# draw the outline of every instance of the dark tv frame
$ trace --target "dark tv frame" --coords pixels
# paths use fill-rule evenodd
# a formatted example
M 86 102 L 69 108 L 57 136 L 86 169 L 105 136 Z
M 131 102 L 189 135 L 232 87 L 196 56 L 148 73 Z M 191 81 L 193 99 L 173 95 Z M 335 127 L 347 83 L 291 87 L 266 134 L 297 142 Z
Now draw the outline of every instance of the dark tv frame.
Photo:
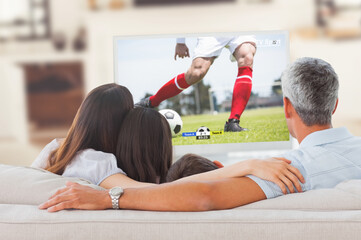
M 173 5 L 188 4 L 213 3 L 221 3 L 230 2 L 234 2 L 237 0 L 135 0 L 134 2 L 135 6 L 142 6 L 161 5 Z

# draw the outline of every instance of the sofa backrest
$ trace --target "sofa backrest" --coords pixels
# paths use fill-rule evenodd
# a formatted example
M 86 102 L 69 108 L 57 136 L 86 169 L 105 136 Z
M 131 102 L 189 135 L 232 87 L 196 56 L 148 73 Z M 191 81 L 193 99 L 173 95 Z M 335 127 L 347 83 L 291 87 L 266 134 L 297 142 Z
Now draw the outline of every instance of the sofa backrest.
M 28 167 L 22 167 L 0 164 L 0 204 L 19 204 L 38 205 L 44 202 L 56 192 L 60 188 L 64 187 L 67 181 L 75 182 L 92 187 L 96 189 L 103 189 L 100 187 L 92 184 L 86 180 L 77 178 L 64 177 L 41 169 Z
M 75 182 L 92 187 L 96 189 L 104 189 L 94 185 L 83 179 L 65 177 L 40 169 L 28 167 L 20 167 L 0 164 L 0 204 L 17 204 L 38 205 L 44 202 L 60 188 L 64 187 L 67 181 Z M 352 180 L 341 183 L 332 189 L 321 189 L 308 191 L 303 193 L 289 194 L 273 199 L 265 200 L 239 207 L 241 209 L 279 209 L 285 210 L 289 209 L 304 210 L 361 210 L 361 179 L 357 180 Z

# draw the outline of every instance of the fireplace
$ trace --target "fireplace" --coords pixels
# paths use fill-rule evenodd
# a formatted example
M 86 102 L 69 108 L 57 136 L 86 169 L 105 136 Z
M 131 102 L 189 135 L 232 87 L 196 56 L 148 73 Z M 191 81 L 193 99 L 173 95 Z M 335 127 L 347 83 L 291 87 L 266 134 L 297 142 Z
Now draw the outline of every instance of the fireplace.
M 30 140 L 39 139 L 39 132 L 45 142 L 54 137 L 64 137 L 68 128 L 69 128 L 76 113 L 84 97 L 84 87 L 83 66 L 81 62 L 56 62 L 58 63 L 34 64 L 23 64 L 26 82 L 27 102 L 28 116 L 30 128 Z M 62 133 L 58 133 L 52 136 L 52 131 L 59 129 L 63 129 Z

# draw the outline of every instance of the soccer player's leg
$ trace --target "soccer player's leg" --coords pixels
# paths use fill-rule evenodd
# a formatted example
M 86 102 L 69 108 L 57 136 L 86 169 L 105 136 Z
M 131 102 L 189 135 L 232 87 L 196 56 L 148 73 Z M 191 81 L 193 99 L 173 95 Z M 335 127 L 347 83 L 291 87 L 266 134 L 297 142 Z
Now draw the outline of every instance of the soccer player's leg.
M 225 125 L 225 131 L 237 132 L 247 130 L 239 126 L 239 121 L 242 114 L 246 107 L 251 94 L 252 86 L 252 78 L 253 64 L 253 60 L 256 50 L 255 44 L 250 42 L 246 42 L 238 46 L 234 52 L 234 56 L 237 61 L 238 67 L 238 73 L 236 81 L 234 85 L 232 100 L 231 113 L 229 118 Z
M 203 57 L 199 57 L 194 59 L 191 66 L 186 73 L 183 73 L 178 75 L 169 81 L 164 85 L 160 88 L 156 94 L 146 99 L 144 99 L 140 102 L 135 105 L 146 107 L 157 107 L 163 101 L 177 95 L 190 86 L 202 80 L 208 71 L 210 67 L 213 62 L 214 58 Z
M 215 57 L 198 57 L 193 60 L 191 66 L 185 74 L 185 79 L 187 83 L 189 86 L 194 84 L 202 80 L 207 73 L 211 65 L 213 64 Z

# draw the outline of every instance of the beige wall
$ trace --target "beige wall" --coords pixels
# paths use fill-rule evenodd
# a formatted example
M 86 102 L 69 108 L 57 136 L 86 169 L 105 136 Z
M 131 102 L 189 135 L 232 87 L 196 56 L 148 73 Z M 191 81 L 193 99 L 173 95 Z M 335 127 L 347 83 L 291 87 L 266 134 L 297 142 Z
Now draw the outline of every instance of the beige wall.
M 15 139 L 22 143 L 26 143 L 28 139 L 27 132 L 26 103 L 25 99 L 24 90 L 23 74 L 21 70 L 18 65 L 10 64 L 5 61 L 0 61 L 1 68 L 0 69 L 1 80 L 0 97 L 1 104 L 0 105 L 0 110 L 1 114 L 0 123 L 1 128 L 0 133 L 0 138 L 11 139 Z
M 51 21 L 52 29 L 53 33 L 61 32 L 66 34 L 68 38 L 73 38 L 77 32 L 79 27 L 83 25 L 84 23 L 82 15 L 85 9 L 85 1 L 75 0 L 53 0 L 50 1 L 51 13 Z

